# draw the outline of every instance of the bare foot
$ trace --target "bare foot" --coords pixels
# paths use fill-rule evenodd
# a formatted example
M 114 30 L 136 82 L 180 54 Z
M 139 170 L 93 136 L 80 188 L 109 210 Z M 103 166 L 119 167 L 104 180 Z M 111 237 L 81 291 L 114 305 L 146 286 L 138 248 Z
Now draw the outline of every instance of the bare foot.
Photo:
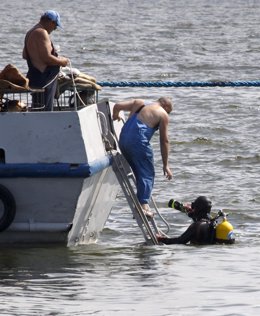
M 154 213 L 153 212 L 149 210 L 144 210 L 143 208 L 143 211 L 146 217 L 149 218 L 153 218 L 154 217 Z

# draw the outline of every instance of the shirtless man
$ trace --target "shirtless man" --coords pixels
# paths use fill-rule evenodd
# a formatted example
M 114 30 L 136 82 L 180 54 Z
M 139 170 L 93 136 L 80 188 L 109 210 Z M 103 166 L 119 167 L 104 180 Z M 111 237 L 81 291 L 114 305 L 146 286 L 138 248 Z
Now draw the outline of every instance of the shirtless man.
M 51 41 L 49 34 L 57 28 L 61 26 L 59 13 L 48 9 L 41 17 L 39 22 L 31 29 L 26 34 L 23 52 L 23 58 L 27 60 L 28 68 L 27 76 L 29 80 L 29 84 L 31 88 L 45 88 L 44 99 L 40 102 L 39 97 L 43 98 L 42 95 L 34 94 L 33 101 L 35 108 L 38 104 L 44 102 L 45 110 L 50 111 L 53 109 L 53 103 L 57 82 L 57 77 L 60 67 L 64 67 L 69 64 L 69 59 L 64 57 L 58 56 Z
M 134 99 L 129 101 L 125 101 L 115 104 L 113 110 L 113 120 L 120 120 L 120 111 L 126 111 L 130 112 L 128 118 L 121 131 L 119 142 L 120 150 L 128 162 L 132 169 L 136 179 L 137 185 L 137 197 L 144 211 L 147 216 L 153 216 L 153 214 L 150 210 L 148 205 L 150 200 L 153 187 L 155 174 L 153 156 L 153 152 L 150 141 L 155 131 L 159 128 L 160 138 L 160 145 L 163 167 L 163 172 L 168 180 L 172 179 L 172 173 L 168 163 L 169 147 L 168 132 L 169 114 L 173 108 L 171 100 L 165 97 L 161 97 L 156 101 L 152 103 L 146 104 L 144 100 L 140 99 Z

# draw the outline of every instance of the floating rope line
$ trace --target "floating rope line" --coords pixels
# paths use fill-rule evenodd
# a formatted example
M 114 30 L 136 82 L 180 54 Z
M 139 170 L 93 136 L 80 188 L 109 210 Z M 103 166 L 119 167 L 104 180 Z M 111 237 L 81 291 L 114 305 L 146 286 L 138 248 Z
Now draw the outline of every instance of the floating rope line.
M 105 87 L 259 87 L 260 85 L 260 80 L 256 80 L 258 81 L 197 81 L 199 82 L 193 81 L 156 81 L 116 81 L 112 82 L 106 81 L 97 82 L 100 86 Z

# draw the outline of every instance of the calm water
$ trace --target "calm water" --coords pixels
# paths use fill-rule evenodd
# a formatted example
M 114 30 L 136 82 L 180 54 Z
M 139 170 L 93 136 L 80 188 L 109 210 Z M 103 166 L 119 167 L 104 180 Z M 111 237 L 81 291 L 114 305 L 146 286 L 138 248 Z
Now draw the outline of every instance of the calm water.
M 146 247 L 142 245 L 143 239 L 132 218 L 124 198 L 120 195 L 97 245 L 67 249 L 60 247 L 33 247 L 2 249 L 0 253 L 0 294 L 1 300 L 0 315 L 132 315 L 166 316 L 171 315 L 260 315 L 260 279 L 259 275 L 260 247 L 260 194 L 259 189 L 260 153 L 259 131 L 260 89 L 253 88 L 104 88 L 99 95 L 114 101 L 132 97 L 140 97 L 152 100 L 162 95 L 172 96 L 176 107 L 170 118 L 171 151 L 170 160 L 174 175 L 173 181 L 165 182 L 162 173 L 158 139 L 154 138 L 157 177 L 153 194 L 162 213 L 171 225 L 171 235 L 179 235 L 190 223 L 183 214 L 167 209 L 166 204 L 170 198 L 188 202 L 203 193 L 212 200 L 215 209 L 224 208 L 229 214 L 229 219 L 235 228 L 237 243 L 232 246 L 215 246 L 195 247 L 178 245 L 174 246 Z M 0 68 L 11 62 L 25 73 L 27 68 L 21 57 L 24 35 L 46 9 L 55 9 L 61 13 L 64 30 L 53 33 L 53 41 L 61 47 L 61 53 L 69 57 L 73 67 L 96 77 L 98 81 L 145 80 L 186 80 L 190 81 L 223 80 L 259 80 L 260 67 L 259 62 L 260 40 L 259 24 L 260 1 L 220 0 L 168 0 L 156 1 L 118 0 L 44 1 L 1 0 L 1 33 Z

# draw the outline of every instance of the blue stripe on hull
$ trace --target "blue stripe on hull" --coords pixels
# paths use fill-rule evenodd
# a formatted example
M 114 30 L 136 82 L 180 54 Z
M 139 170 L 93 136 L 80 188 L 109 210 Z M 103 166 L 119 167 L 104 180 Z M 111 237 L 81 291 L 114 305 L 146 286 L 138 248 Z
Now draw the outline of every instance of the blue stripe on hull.
M 49 177 L 53 178 L 62 177 L 85 177 L 83 178 L 90 177 L 108 167 L 112 164 L 112 156 L 107 156 L 95 161 L 90 164 L 54 163 L 28 163 L 8 164 L 0 163 L 0 178 L 6 178 L 27 177 L 40 178 Z

